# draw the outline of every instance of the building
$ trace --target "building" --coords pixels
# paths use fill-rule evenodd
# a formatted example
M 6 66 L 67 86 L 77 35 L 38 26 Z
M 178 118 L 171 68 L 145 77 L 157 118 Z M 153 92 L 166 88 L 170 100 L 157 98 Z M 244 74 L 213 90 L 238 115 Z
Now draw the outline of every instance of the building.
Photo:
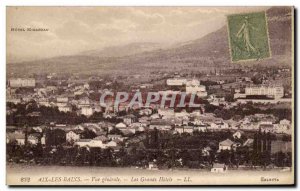
M 40 100 L 38 102 L 39 105 L 47 107 L 51 107 L 51 103 L 48 101 L 50 100 L 44 99 Z
M 272 141 L 271 144 L 271 153 L 273 154 L 279 152 L 287 153 L 288 152 L 292 152 L 292 145 L 291 141 L 280 141 L 276 140 L 278 141 Z
M 115 140 L 111 141 L 110 141 L 103 145 L 104 147 L 105 148 L 110 147 L 114 148 L 112 147 L 116 147 L 119 141 Z
M 248 139 L 244 142 L 243 146 L 245 147 L 252 148 L 253 147 L 254 139 Z
M 101 135 L 102 136 L 98 136 L 93 139 L 94 140 L 99 140 L 103 142 L 106 142 L 110 140 L 105 136 Z
M 275 129 L 273 124 L 271 124 L 263 123 L 259 125 L 259 129 L 260 128 L 262 132 L 272 132 L 270 133 L 274 132 Z
M 150 123 L 151 118 L 146 116 L 145 116 L 138 118 L 138 122 L 139 122 L 146 125 Z M 159 117 L 157 113 L 158 119 Z
M 280 121 L 280 124 L 283 125 L 290 125 L 292 123 L 288 120 L 284 119 Z
M 217 106 L 221 105 L 225 105 L 227 104 L 225 100 L 225 97 L 223 97 L 217 96 L 213 94 L 211 95 L 210 95 L 208 99 L 206 100 L 208 100 L 210 104 Z
M 123 134 L 135 134 L 136 132 L 136 128 L 134 127 L 130 127 L 125 124 L 121 122 L 117 124 L 116 125 L 115 127 L 121 131 L 122 131 Z
M 68 97 L 57 97 L 57 102 L 60 103 L 68 103 Z
M 103 136 L 99 136 L 92 139 L 81 139 L 75 142 L 75 145 L 78 145 L 80 147 L 101 148 L 103 149 L 109 147 L 115 147 L 117 146 L 117 142 L 115 141 L 109 141 L 109 139 L 107 137 Z
M 182 86 L 186 84 L 187 83 L 187 79 L 175 78 L 171 79 L 167 79 L 166 83 L 167 83 L 168 86 Z
M 85 129 L 82 125 L 78 125 L 73 129 L 75 130 L 79 130 L 83 131 Z
M 93 115 L 94 111 L 94 109 L 92 107 L 88 106 L 85 106 L 81 107 L 81 114 L 86 116 L 90 116 Z
M 24 132 L 20 132 L 16 131 L 14 132 L 7 132 L 6 135 L 6 143 L 10 143 L 16 141 L 17 136 L 18 137 L 22 137 L 20 136 L 24 137 L 26 136 L 22 133 Z
M 89 98 L 85 97 L 85 98 L 80 99 L 77 106 L 79 107 L 77 108 L 87 107 L 91 106 L 91 102 L 90 102 Z
M 23 101 L 19 98 L 7 98 L 6 102 L 11 103 L 18 104 L 22 102 Z
M 59 111 L 67 113 L 67 112 L 71 112 L 72 111 L 72 107 L 67 105 L 65 106 L 59 106 L 58 109 Z
M 284 97 L 284 88 L 281 86 L 252 86 L 250 87 L 246 87 L 245 89 L 245 93 L 239 93 L 239 92 L 234 95 L 234 98 L 246 98 L 249 96 L 265 96 L 268 98 L 270 98 L 279 99 Z
M 197 94 L 197 96 L 202 97 L 203 97 L 207 96 L 206 87 L 202 85 L 186 85 L 186 94 Z
M 245 94 L 248 95 L 265 95 L 269 97 L 276 98 L 274 99 L 281 98 L 284 96 L 284 88 L 281 86 L 276 86 L 272 87 L 268 86 L 256 86 L 254 87 L 249 87 L 245 88 Z
M 90 141 L 88 146 L 91 147 L 97 147 L 104 148 L 106 147 L 105 144 L 108 140 L 105 136 L 99 136 L 97 137 L 96 137 Z
M 154 130 L 155 128 L 159 130 L 171 130 L 172 126 L 172 123 L 168 120 L 158 119 L 156 120 L 152 120 L 149 127 L 150 130 Z
M 234 142 L 229 139 L 227 139 L 219 143 L 219 151 L 224 150 L 231 150 L 234 143 Z
M 83 88 L 88 89 L 90 88 L 89 84 L 87 83 L 86 82 L 83 86 Z
M 190 80 L 186 82 L 186 86 L 199 86 L 200 85 L 200 81 L 195 79 L 191 79 L 193 80 Z
M 206 132 L 207 130 L 207 126 L 209 125 L 205 124 L 202 124 L 194 126 L 194 130 L 196 130 L 200 132 Z
M 15 138 L 16 141 L 18 145 L 25 145 L 25 134 L 18 134 Z M 34 136 L 30 135 L 29 135 L 27 139 L 27 142 L 30 144 L 34 145 L 38 144 L 38 138 Z
M 161 116 L 157 113 L 154 113 L 156 114 L 152 114 L 150 117 L 150 121 L 152 119 L 159 119 L 160 117 Z
M 73 142 L 74 140 L 74 142 L 80 139 L 80 133 L 77 131 L 68 131 L 70 132 L 66 133 L 66 141 L 69 142 Z
M 209 127 L 208 125 L 208 129 L 211 130 L 216 130 L 229 129 L 229 127 L 228 123 L 224 122 L 220 120 L 215 120 L 215 122 L 211 122 L 210 125 Z
M 214 162 L 212 169 L 211 167 L 211 172 L 216 173 L 222 173 L 226 172 L 227 168 L 225 164 L 215 163 Z
M 285 120 L 282 120 L 278 123 L 280 124 L 274 124 L 274 130 L 276 133 L 280 133 L 291 134 L 292 132 L 292 130 L 291 125 L 289 120 L 283 119 Z
M 14 79 L 10 79 L 9 82 L 9 86 L 13 88 L 27 87 L 31 87 L 32 88 L 36 86 L 36 82 L 35 79 L 31 78 L 12 78 Z
M 135 116 L 131 114 L 131 115 L 124 116 L 123 118 L 123 122 L 128 125 L 129 125 L 137 121 Z
M 206 97 L 208 95 L 206 91 L 198 91 L 197 94 L 198 97 Z
M 117 126 L 114 126 L 118 129 L 127 128 L 127 125 L 121 122 L 115 125 Z
M 148 166 L 149 170 L 158 170 L 158 167 L 156 163 L 154 162 L 149 162 Z
M 121 129 L 123 128 L 120 129 L 124 135 L 126 135 L 135 134 L 137 130 L 137 128 L 135 127 L 126 127 L 128 128 L 125 128 Z
M 152 114 L 152 110 L 147 108 L 146 109 L 142 109 L 139 111 L 139 115 L 151 115 Z
M 89 144 L 92 139 L 80 139 L 76 141 L 75 144 L 76 145 L 78 145 L 80 147 L 84 147 L 89 146 Z
M 240 139 L 242 135 L 242 132 L 241 131 L 237 131 L 233 134 L 233 138 Z
M 180 134 L 185 133 L 192 134 L 194 131 L 194 127 L 192 126 L 176 126 L 175 129 L 175 131 L 179 133 Z
M 166 116 L 171 118 L 175 116 L 175 114 L 174 109 L 170 109 L 166 108 L 167 109 L 161 108 L 159 109 L 158 110 L 158 115 L 161 117 Z M 155 115 L 154 113 L 153 115 Z
M 42 133 L 43 129 L 40 127 L 39 126 L 31 128 L 36 132 Z
M 123 141 L 124 139 L 122 135 L 114 134 L 109 134 L 107 135 L 108 139 L 109 139 L 113 141 L 115 140 L 119 140 Z
M 210 156 L 210 153 L 212 149 L 208 146 L 206 147 L 204 147 L 201 152 L 202 154 L 202 156 Z

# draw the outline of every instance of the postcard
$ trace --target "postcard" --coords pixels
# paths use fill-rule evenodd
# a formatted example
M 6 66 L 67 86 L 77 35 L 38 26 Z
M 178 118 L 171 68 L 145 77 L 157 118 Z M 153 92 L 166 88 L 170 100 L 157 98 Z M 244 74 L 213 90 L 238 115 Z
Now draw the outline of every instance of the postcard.
M 294 86 L 294 7 L 126 7 L 8 6 L 6 10 L 6 53 L 6 185 L 83 185 L 112 186 L 129 185 L 133 186 L 150 185 L 295 185 Z

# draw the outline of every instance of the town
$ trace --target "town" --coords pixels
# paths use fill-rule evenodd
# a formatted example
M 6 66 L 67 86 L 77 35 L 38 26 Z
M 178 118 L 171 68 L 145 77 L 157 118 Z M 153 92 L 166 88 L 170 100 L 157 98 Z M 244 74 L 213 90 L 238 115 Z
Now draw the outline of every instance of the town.
M 47 165 L 59 165 L 129 167 L 155 169 L 184 168 L 206 169 L 212 172 L 223 172 L 229 169 L 261 169 L 288 168 L 292 166 L 292 102 L 291 69 L 287 67 L 276 67 L 268 68 L 244 66 L 200 73 L 154 72 L 144 75 L 134 74 L 126 76 L 93 75 L 59 74 L 54 73 L 25 76 L 8 75 L 6 96 L 7 100 L 7 134 L 6 138 L 7 148 L 7 162 L 12 163 L 17 163 Z M 159 96 L 149 104 L 132 104 L 129 99 L 124 100 L 116 105 L 114 96 L 107 97 L 106 104 L 101 103 L 100 97 L 108 92 L 127 92 L 134 95 L 138 92 L 143 97 L 149 92 L 154 92 Z M 183 92 L 188 96 L 196 95 L 195 102 L 198 107 L 192 107 L 189 100 L 182 101 L 175 96 Z M 182 108 L 168 100 L 164 100 L 165 104 L 161 104 L 161 97 L 174 96 Z

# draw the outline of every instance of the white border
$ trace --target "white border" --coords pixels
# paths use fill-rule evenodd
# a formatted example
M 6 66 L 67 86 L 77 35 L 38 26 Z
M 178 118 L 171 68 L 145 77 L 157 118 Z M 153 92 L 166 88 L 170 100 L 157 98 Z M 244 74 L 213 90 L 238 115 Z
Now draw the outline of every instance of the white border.
M 5 174 L 6 176 L 5 168 L 5 124 L 6 118 L 5 98 L 6 66 L 6 35 L 5 37 L 6 27 L 5 23 L 6 19 L 6 6 L 270 6 L 274 5 L 279 6 L 294 5 L 296 8 L 300 6 L 300 1 L 294 0 L 272 0 L 274 1 L 266 0 L 263 1 L 259 0 L 246 0 L 232 1 L 216 0 L 202 1 L 202 2 L 195 0 L 153 0 L 149 1 L 133 0 L 111 0 L 107 1 L 85 0 L 43 0 L 45 1 L 37 0 L 29 0 L 25 1 L 15 0 L 2 0 L 0 4 L 0 29 L 1 33 L 0 38 L 0 58 L 1 62 L 0 67 L 0 86 L 1 90 L 0 109 L 0 119 L 1 123 L 0 132 L 1 141 L 0 146 L 1 151 L 0 156 L 0 167 L 1 171 L 0 176 L 0 191 L 11 190 L 20 190 L 20 188 L 10 188 L 5 185 Z M 63 188 L 68 190 L 73 189 L 81 190 L 92 189 L 94 190 L 105 189 L 109 188 L 96 188 L 90 187 L 92 188 Z M 25 190 L 37 190 L 41 189 L 46 190 L 53 190 L 53 188 L 34 188 L 21 188 Z M 210 188 L 200 188 L 201 190 L 216 189 L 214 186 Z M 222 190 L 230 190 L 233 188 L 216 188 Z M 170 190 L 175 188 L 155 188 L 158 189 Z M 237 189 L 249 190 L 252 188 L 246 187 L 244 188 L 239 188 Z M 134 188 L 140 190 L 145 190 L 150 188 L 140 188 Z M 292 188 L 280 188 L 280 190 L 289 190 Z M 297 88 L 299 90 L 299 77 L 298 75 Z M 299 112 L 295 118 L 299 120 L 300 118 Z M 117 190 L 122 190 L 125 188 L 111 188 Z M 299 140 L 299 129 L 296 136 Z M 295 54 L 299 56 L 299 48 Z M 296 72 L 299 73 L 299 65 Z M 299 148 L 296 152 L 299 154 Z M 298 171 L 299 159 L 297 165 Z M 267 189 L 275 189 L 273 188 L 264 188 Z M 57 189 L 62 191 L 62 188 Z M 296 108 L 299 102 L 297 102 Z M 199 189 L 198 187 L 193 189 Z M 257 189 L 256 187 L 251 189 Z M 295 25 L 297 28 L 298 24 Z

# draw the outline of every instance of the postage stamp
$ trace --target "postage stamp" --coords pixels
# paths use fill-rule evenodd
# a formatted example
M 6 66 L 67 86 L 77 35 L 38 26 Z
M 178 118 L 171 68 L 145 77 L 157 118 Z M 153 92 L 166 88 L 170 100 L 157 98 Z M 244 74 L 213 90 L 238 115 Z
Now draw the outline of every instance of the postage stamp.
M 255 12 L 253 13 L 236 14 L 227 16 L 228 21 L 229 45 L 230 47 L 231 61 L 234 62 L 250 60 L 257 60 L 271 57 L 271 51 L 270 51 L 267 22 L 266 13 L 264 12 Z

